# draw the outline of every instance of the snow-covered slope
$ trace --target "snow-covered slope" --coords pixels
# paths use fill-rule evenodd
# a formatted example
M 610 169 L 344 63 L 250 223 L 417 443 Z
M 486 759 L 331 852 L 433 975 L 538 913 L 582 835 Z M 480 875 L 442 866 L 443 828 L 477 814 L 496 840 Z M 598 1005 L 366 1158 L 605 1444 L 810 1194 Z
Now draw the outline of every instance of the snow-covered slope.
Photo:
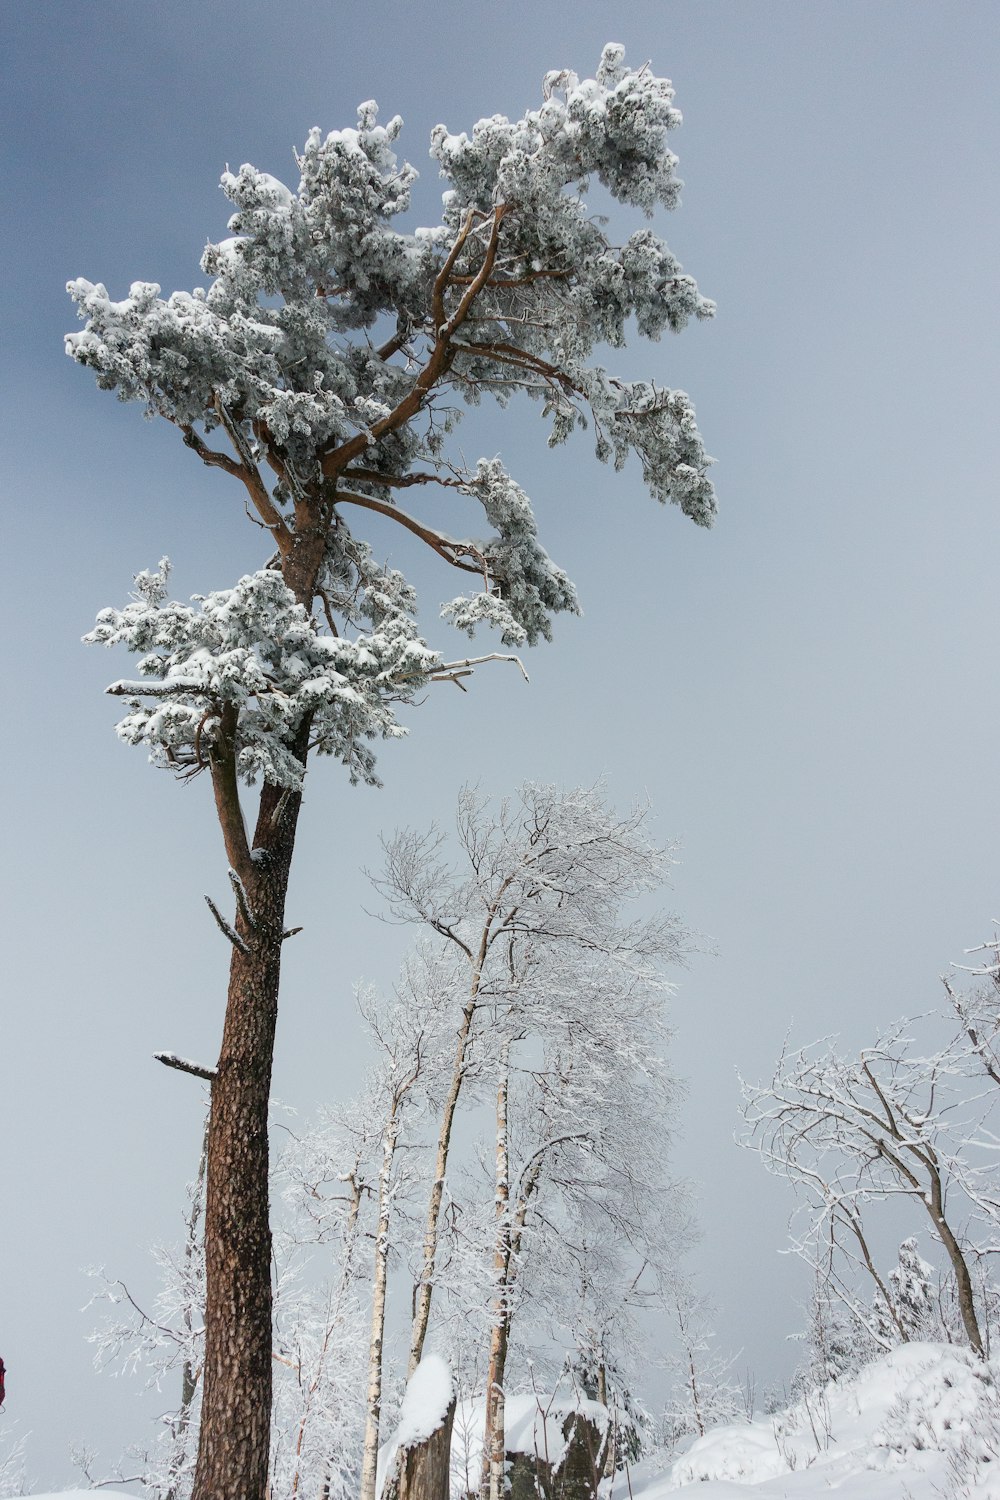
M 699 1440 L 665 1473 L 632 1472 L 632 1500 L 663 1500 L 664 1496 L 691 1490 L 699 1500 L 721 1500 L 752 1488 L 756 1500 L 804 1500 L 833 1492 L 843 1500 L 1000 1500 L 1000 1402 L 997 1365 L 987 1366 L 963 1348 L 911 1342 L 874 1362 L 852 1380 L 834 1383 L 784 1411 L 746 1424 L 718 1427 Z M 617 1477 L 612 1500 L 626 1500 L 628 1492 L 621 1477 Z
M 603 1500 L 671 1500 L 680 1492 L 696 1500 L 733 1500 L 751 1490 L 753 1500 L 813 1500 L 835 1494 L 837 1500 L 1000 1500 L 1000 1364 L 985 1365 L 964 1348 L 911 1342 L 874 1362 L 853 1379 L 832 1384 L 782 1412 L 744 1424 L 719 1427 L 700 1439 L 666 1471 L 642 1464 L 602 1487 Z M 512 1397 L 508 1403 L 511 1449 L 543 1452 L 547 1442 L 558 1447 L 562 1429 L 540 1432 L 537 1399 Z M 459 1489 L 461 1433 L 479 1425 L 460 1403 L 453 1454 L 453 1489 Z M 34 1496 L 31 1500 L 93 1500 L 93 1491 L 68 1491 L 56 1496 Z M 469 1470 L 478 1477 L 478 1449 Z M 567 1405 L 549 1418 L 566 1416 Z

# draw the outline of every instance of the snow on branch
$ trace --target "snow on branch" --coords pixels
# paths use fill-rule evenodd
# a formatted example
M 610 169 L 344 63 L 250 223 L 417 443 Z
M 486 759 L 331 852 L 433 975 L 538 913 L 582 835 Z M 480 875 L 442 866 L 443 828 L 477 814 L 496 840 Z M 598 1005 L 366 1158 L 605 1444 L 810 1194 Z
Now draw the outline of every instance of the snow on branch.
M 677 206 L 680 183 L 666 137 L 680 122 L 671 84 L 609 43 L 591 79 L 566 70 L 550 73 L 539 105 L 516 120 L 496 114 L 462 134 L 435 127 L 430 152 L 448 183 L 439 224 L 402 233 L 392 221 L 408 207 L 416 172 L 393 149 L 402 122 L 380 125 L 374 101 L 360 107 L 357 128 L 310 133 L 300 157 L 297 190 L 248 164 L 222 178 L 233 211 L 229 238 L 208 245 L 202 263 L 209 285 L 164 296 L 156 282 L 134 281 L 123 299 L 82 277 L 67 286 L 85 326 L 65 339 L 68 356 L 93 371 L 99 385 L 169 421 L 198 460 L 244 485 L 250 518 L 265 527 L 278 552 L 262 570 L 189 606 L 166 601 L 165 572 L 138 575 L 135 603 L 102 613 L 88 640 L 139 652 L 138 676 L 113 682 L 111 694 L 131 701 L 118 734 L 147 748 L 153 762 L 186 776 L 233 757 L 239 778 L 299 789 L 309 749 L 342 759 L 355 779 L 376 784 L 371 740 L 401 736 L 392 705 L 411 700 L 434 674 L 459 683 L 465 667 L 448 670 L 419 633 L 416 594 L 402 574 L 376 564 L 370 544 L 351 533 L 346 514 L 385 516 L 482 586 L 442 604 L 441 616 L 471 637 L 486 628 L 512 649 L 549 638 L 556 614 L 580 612 L 575 588 L 542 546 L 530 500 L 496 456 L 452 463 L 447 444 L 463 407 L 520 394 L 541 404 L 553 446 L 589 427 L 598 459 L 620 469 L 633 457 L 653 498 L 677 504 L 698 525 L 711 525 L 717 507 L 706 453 L 688 395 L 650 380 L 625 380 L 592 361 L 598 347 L 621 348 L 631 327 L 650 340 L 715 312 L 665 243 L 645 227 L 616 244 L 586 200 L 590 180 L 646 213 Z M 485 522 L 457 541 L 392 498 L 441 483 L 469 501 Z M 384 318 L 397 332 L 379 349 L 367 332 Z M 236 715 L 232 736 L 221 727 L 226 709 Z
M 153 1054 L 154 1058 L 167 1066 L 210 1081 L 216 1077 L 216 1069 L 207 1067 L 182 1057 L 172 1052 L 158 1052 Z

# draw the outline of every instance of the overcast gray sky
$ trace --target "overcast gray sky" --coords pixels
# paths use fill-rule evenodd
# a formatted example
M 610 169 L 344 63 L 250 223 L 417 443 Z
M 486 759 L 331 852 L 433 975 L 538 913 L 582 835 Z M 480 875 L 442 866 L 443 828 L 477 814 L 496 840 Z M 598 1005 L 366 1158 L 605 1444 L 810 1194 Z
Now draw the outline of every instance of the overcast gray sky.
M 133 573 L 169 552 L 179 595 L 228 585 L 260 559 L 258 539 L 222 480 L 206 473 L 168 430 L 104 395 L 61 352 L 73 319 L 63 283 L 82 274 L 122 297 L 133 278 L 190 288 L 205 240 L 226 234 L 219 172 L 247 160 L 288 180 L 307 128 L 349 125 L 362 98 L 404 115 L 403 152 L 425 171 L 414 216 L 430 222 L 440 187 L 426 155 L 428 130 L 533 105 L 546 69 L 592 70 L 610 38 L 673 79 L 686 124 L 673 140 L 687 185 L 681 209 L 656 224 L 720 312 L 675 340 L 630 348 L 622 364 L 693 394 L 723 508 L 711 534 L 650 502 L 633 467 L 620 476 L 595 464 L 586 439 L 550 454 L 534 408 L 476 420 L 461 433 L 467 453 L 498 451 L 535 501 L 546 546 L 579 585 L 586 613 L 530 655 L 531 686 L 501 669 L 480 676 L 468 698 L 441 688 L 411 717 L 411 739 L 382 753 L 385 791 L 352 790 L 336 765 L 312 772 L 288 916 L 306 929 L 287 954 L 274 1093 L 304 1113 L 348 1089 L 361 1055 L 349 988 L 358 976 L 390 981 L 405 938 L 375 924 L 359 867 L 376 861 L 379 830 L 449 816 L 463 779 L 501 793 L 527 777 L 571 783 L 606 776 L 614 798 L 651 797 L 661 835 L 684 843 L 671 904 L 719 950 L 684 974 L 675 1012 L 677 1062 L 691 1089 L 677 1161 L 701 1186 L 703 1286 L 719 1301 L 721 1339 L 767 1380 L 791 1371 L 803 1276 L 782 1256 L 787 1199 L 734 1144 L 736 1072 L 766 1074 L 789 1026 L 801 1042 L 833 1029 L 860 1046 L 879 1023 L 938 1004 L 937 976 L 999 916 L 996 657 L 998 6 L 988 3 L 630 0 L 630 4 L 236 0 L 38 2 L 9 8 L 3 39 L 7 289 L 3 315 L 5 804 L 0 1350 L 10 1370 L 4 1423 L 32 1430 L 31 1467 L 41 1482 L 69 1480 L 68 1444 L 89 1439 L 109 1464 L 157 1407 L 90 1369 L 84 1265 L 100 1262 L 149 1292 L 148 1244 L 175 1236 L 200 1137 L 199 1085 L 150 1061 L 157 1047 L 211 1060 L 219 1033 L 227 953 L 203 907 L 202 892 L 226 895 L 224 860 L 203 783 L 179 787 L 113 739 L 114 706 L 100 691 L 127 663 L 77 645 L 100 605 L 123 602 Z M 425 598 L 446 598 L 450 585 L 419 562 Z

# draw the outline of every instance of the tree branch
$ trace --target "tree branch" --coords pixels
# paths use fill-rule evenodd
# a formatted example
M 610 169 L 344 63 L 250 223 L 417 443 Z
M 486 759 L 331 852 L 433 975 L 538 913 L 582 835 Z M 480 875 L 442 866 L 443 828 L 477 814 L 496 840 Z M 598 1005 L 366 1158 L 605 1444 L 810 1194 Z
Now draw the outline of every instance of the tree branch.
M 403 476 L 387 475 L 374 470 L 351 468 L 343 472 L 342 477 L 346 480 L 354 480 L 390 488 L 400 488 L 433 483 L 445 487 L 464 489 L 469 487 L 469 482 L 458 478 L 444 478 L 435 474 L 420 472 Z
M 237 424 L 232 419 L 217 391 L 214 395 L 214 405 L 220 421 L 242 461 L 240 474 L 252 501 L 266 528 L 272 532 L 279 550 L 284 557 L 291 549 L 292 537 L 284 518 L 275 506 L 255 464 L 245 445 Z M 269 443 L 262 443 L 269 458 L 272 451 Z
M 452 270 L 478 216 L 484 219 L 489 217 L 471 209 L 435 281 L 432 296 L 432 312 L 435 330 L 435 341 L 430 357 L 408 393 L 388 415 L 323 457 L 320 468 L 327 479 L 341 474 L 347 466 L 382 438 L 404 425 L 420 410 L 425 399 L 448 369 L 454 356 L 451 341 L 489 277 L 496 259 L 501 222 L 508 211 L 507 205 L 499 204 L 493 209 L 491 233 L 481 266 L 451 316 L 445 321 L 444 296 Z
M 205 684 L 199 680 L 174 677 L 163 680 L 153 679 L 147 681 L 119 680 L 109 685 L 105 690 L 107 694 L 115 696 L 137 697 L 141 696 L 166 697 L 176 694 L 205 692 Z
M 453 346 L 456 353 L 470 353 L 525 369 L 577 395 L 584 395 L 579 387 L 557 366 L 515 345 L 500 343 L 463 342 Z
M 537 281 L 545 279 L 566 279 L 572 275 L 572 270 L 541 269 L 518 277 L 498 278 L 487 283 L 489 289 L 511 289 L 530 285 Z M 467 285 L 475 279 L 471 276 L 459 276 L 451 277 L 452 285 Z M 497 321 L 501 321 L 502 315 L 498 315 Z
M 399 323 L 394 336 L 376 350 L 377 357 L 384 362 L 389 359 L 403 348 L 413 331 L 411 325 Z
M 237 874 L 245 887 L 253 887 L 253 864 L 240 800 L 236 768 L 235 744 L 238 712 L 233 704 L 224 704 L 220 719 L 219 741 L 210 751 L 209 762 L 217 813 L 230 866 Z
M 350 492 L 338 491 L 335 497 L 335 504 L 345 503 L 359 506 L 389 517 L 419 537 L 440 556 L 456 568 L 482 575 L 485 565 L 480 555 L 471 543 L 453 540 L 427 526 L 414 517 L 385 501 Z M 479 564 L 466 563 L 458 560 L 465 556 L 479 558 Z
M 239 913 L 250 930 L 256 932 L 258 924 L 251 910 L 243 881 L 234 869 L 230 869 L 228 873 L 230 882 L 233 888 Z
M 207 466 L 219 467 L 234 477 L 245 480 L 244 470 L 241 464 L 225 453 L 210 449 L 195 431 L 191 424 L 180 424 L 184 443 L 195 452 Z
M 204 898 L 216 922 L 223 934 L 232 944 L 235 948 L 245 956 L 249 955 L 250 950 L 248 945 L 221 913 L 210 896 L 206 894 Z
M 170 1052 L 160 1052 L 153 1054 L 155 1059 L 167 1066 L 190 1074 L 197 1077 L 211 1081 L 217 1076 L 217 1070 L 201 1065 Z
M 516 654 L 496 653 L 489 653 L 478 657 L 464 659 L 450 663 L 444 663 L 430 675 L 429 681 L 456 681 L 460 687 L 459 678 L 470 675 L 475 666 L 491 661 L 504 661 L 516 663 L 527 683 L 530 679 L 522 661 Z
M 290 549 L 292 540 L 284 519 L 275 507 L 255 465 L 245 451 L 233 424 L 216 392 L 214 399 L 214 405 L 220 421 L 242 461 L 233 458 L 229 455 L 209 448 L 190 424 L 179 424 L 185 445 L 191 448 L 207 466 L 219 467 L 243 483 L 266 528 L 272 531 L 279 549 L 283 554 Z

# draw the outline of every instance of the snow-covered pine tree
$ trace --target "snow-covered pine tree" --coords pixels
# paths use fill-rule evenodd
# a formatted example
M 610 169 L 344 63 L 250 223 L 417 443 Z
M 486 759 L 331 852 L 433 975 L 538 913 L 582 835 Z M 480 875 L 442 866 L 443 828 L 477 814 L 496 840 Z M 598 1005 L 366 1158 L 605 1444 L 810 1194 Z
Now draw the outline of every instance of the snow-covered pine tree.
M 341 758 L 355 779 L 375 780 L 371 739 L 402 734 L 394 710 L 430 682 L 469 671 L 469 662 L 449 663 L 419 635 L 413 589 L 399 571 L 382 567 L 347 517 L 384 516 L 464 575 L 468 588 L 442 611 L 463 632 L 490 625 L 511 648 L 549 636 L 552 614 L 578 608 L 573 585 L 543 550 L 527 495 L 495 457 L 465 468 L 447 443 L 457 407 L 492 395 L 502 406 L 518 391 L 542 403 L 554 444 L 591 421 L 599 458 L 620 468 L 635 453 L 650 493 L 707 526 L 716 509 L 706 456 L 688 397 L 647 380 L 620 380 L 592 359 L 598 344 L 621 347 L 629 319 L 650 339 L 714 311 L 664 243 L 644 227 L 615 245 L 586 200 L 590 180 L 646 213 L 676 204 L 680 185 L 665 136 L 680 120 L 669 84 L 609 44 L 593 80 L 565 71 L 546 74 L 541 105 L 513 121 L 497 114 L 458 136 L 435 127 L 430 148 L 448 184 L 438 225 L 401 232 L 391 222 L 408 209 L 415 172 L 393 153 L 401 120 L 380 124 L 373 101 L 360 106 L 356 128 L 310 134 L 298 162 L 298 190 L 247 164 L 222 182 L 235 209 L 229 237 L 205 250 L 206 287 L 161 298 L 158 285 L 135 281 L 124 300 L 81 278 L 69 285 L 87 327 L 67 339 L 68 354 L 95 372 L 98 384 L 171 423 L 196 459 L 233 479 L 234 493 L 264 529 L 270 554 L 258 570 L 187 605 L 169 600 L 166 567 L 139 575 L 131 604 L 102 612 L 89 640 L 138 652 L 137 678 L 111 687 L 129 706 L 118 733 L 182 776 L 208 771 L 234 885 L 235 916 L 217 918 L 234 949 L 221 1049 L 213 1074 L 206 1198 L 206 1358 L 195 1500 L 263 1500 L 267 1481 L 271 1373 L 267 1113 L 288 882 L 307 760 L 313 751 Z M 446 487 L 482 509 L 484 522 L 457 539 L 437 529 L 419 504 L 428 487 Z M 251 832 L 244 819 L 240 783 L 262 784 Z
M 897 1266 L 889 1274 L 888 1279 L 898 1318 L 908 1341 L 935 1337 L 934 1318 L 935 1297 L 932 1289 L 935 1278 L 934 1268 L 919 1255 L 916 1236 L 910 1236 L 900 1244 Z
M 887 1345 L 876 1343 L 869 1333 L 867 1323 L 860 1321 L 829 1279 L 827 1267 L 820 1265 L 815 1271 L 805 1330 L 795 1337 L 804 1344 L 805 1354 L 792 1380 L 791 1394 L 794 1399 L 852 1375 L 883 1348 L 891 1345 L 899 1336 L 896 1330 Z M 884 1305 L 879 1298 L 878 1307 L 880 1314 Z

